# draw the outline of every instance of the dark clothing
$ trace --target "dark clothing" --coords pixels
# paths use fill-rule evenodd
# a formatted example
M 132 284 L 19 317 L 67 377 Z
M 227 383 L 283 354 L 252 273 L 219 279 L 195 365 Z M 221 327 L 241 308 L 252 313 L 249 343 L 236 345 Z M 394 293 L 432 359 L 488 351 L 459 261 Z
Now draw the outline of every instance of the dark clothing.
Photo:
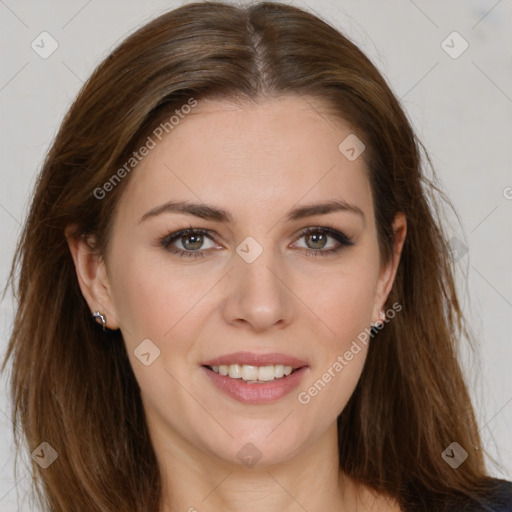
M 494 487 L 487 494 L 475 494 L 472 498 L 466 497 L 455 498 L 452 503 L 448 503 L 442 510 L 445 512 L 512 512 L 512 482 L 500 479 L 493 479 Z
M 479 498 L 478 499 L 468 503 L 465 507 L 458 509 L 462 512 L 512 512 L 512 482 L 504 480 L 496 479 L 496 486 L 491 495 Z
M 414 490 L 410 488 L 407 493 L 409 496 L 402 508 L 403 512 L 512 512 L 512 482 L 505 480 L 494 478 L 488 478 L 487 483 L 487 491 L 477 491 L 473 492 L 468 495 L 460 493 L 450 496 L 449 498 L 440 496 L 435 497 L 417 488 Z

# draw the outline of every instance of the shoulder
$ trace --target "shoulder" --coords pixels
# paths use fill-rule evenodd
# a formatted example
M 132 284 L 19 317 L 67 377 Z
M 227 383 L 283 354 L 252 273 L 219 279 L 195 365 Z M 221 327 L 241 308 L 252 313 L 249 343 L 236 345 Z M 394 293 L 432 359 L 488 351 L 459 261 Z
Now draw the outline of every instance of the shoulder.
M 495 478 L 490 481 L 489 491 L 485 493 L 473 494 L 471 498 L 466 496 L 464 499 L 457 499 L 455 503 L 447 509 L 454 512 L 512 512 L 512 482 L 505 480 Z

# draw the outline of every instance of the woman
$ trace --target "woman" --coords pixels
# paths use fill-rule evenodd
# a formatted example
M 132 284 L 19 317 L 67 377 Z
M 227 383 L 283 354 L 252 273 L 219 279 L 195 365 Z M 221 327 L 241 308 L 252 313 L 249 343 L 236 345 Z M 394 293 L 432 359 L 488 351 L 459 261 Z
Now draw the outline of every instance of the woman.
M 45 162 L 15 258 L 11 282 L 19 269 L 15 324 L 4 365 L 12 359 L 12 390 L 15 413 L 34 460 L 34 483 L 47 510 L 56 511 L 292 510 L 365 511 L 511 510 L 512 484 L 488 476 L 470 398 L 456 356 L 456 342 L 465 332 L 446 237 L 429 201 L 434 185 L 421 173 L 418 143 L 400 105 L 377 70 L 354 44 L 317 17 L 291 6 L 267 2 L 243 8 L 219 3 L 194 3 L 162 15 L 126 39 L 94 72 L 68 113 Z

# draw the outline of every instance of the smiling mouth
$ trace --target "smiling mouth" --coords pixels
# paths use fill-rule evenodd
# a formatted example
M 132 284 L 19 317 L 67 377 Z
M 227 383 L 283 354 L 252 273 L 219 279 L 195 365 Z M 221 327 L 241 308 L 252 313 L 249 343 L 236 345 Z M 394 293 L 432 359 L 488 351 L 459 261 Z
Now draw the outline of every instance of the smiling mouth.
M 282 364 L 261 366 L 234 364 L 229 365 L 222 365 L 204 366 L 215 373 L 234 379 L 239 379 L 248 383 L 267 383 L 276 380 L 284 379 L 301 368 L 296 368 Z

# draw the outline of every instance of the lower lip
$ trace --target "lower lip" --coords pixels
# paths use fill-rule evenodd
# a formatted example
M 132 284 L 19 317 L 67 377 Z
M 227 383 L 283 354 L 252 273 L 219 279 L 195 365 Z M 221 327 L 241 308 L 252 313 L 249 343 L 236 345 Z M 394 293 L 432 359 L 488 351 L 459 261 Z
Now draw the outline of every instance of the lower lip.
M 287 376 L 264 383 L 248 383 L 240 379 L 236 379 L 221 375 L 208 368 L 203 366 L 202 368 L 206 373 L 216 387 L 239 402 L 255 404 L 264 404 L 276 401 L 288 394 L 298 387 L 308 367 L 306 366 L 299 369 Z

